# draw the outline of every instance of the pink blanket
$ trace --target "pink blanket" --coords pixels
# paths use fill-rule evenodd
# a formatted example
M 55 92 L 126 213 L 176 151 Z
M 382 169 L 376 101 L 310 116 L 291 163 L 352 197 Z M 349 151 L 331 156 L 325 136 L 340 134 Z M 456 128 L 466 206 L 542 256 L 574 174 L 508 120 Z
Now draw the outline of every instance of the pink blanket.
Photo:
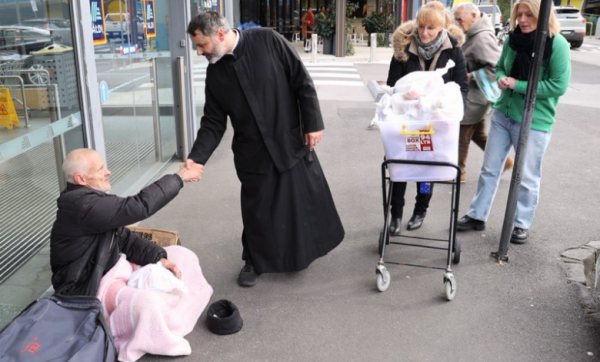
M 117 264 L 102 278 L 97 295 L 104 307 L 105 316 L 112 332 L 117 349 L 119 361 L 136 361 L 146 353 L 158 355 L 178 356 L 191 354 L 191 346 L 184 336 L 191 332 L 213 293 L 213 289 L 204 278 L 196 255 L 188 249 L 178 246 L 165 247 L 169 260 L 173 261 L 182 272 L 182 280 L 189 289 L 189 294 L 159 292 L 128 287 L 127 282 L 131 274 L 138 266 L 128 262 L 123 255 Z

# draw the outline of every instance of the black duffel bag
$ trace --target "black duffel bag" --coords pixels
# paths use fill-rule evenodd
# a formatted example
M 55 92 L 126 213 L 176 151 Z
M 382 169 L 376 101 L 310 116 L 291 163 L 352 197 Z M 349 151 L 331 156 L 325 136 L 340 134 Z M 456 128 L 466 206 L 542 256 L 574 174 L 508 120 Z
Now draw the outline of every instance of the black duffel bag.
M 56 295 L 46 298 L 41 298 L 27 308 L 0 332 L 0 362 L 28 361 L 32 362 L 53 361 L 60 361 L 113 362 L 116 358 L 116 352 L 111 334 L 104 321 L 101 303 L 97 298 L 86 296 L 65 296 Z
M 104 272 L 104 267 L 114 241 L 114 232 L 109 240 L 98 243 L 94 260 L 94 268 L 87 282 L 86 295 L 77 296 L 56 294 L 50 297 L 40 298 L 32 303 L 6 326 L 0 333 L 0 362 L 61 362 L 65 361 L 76 362 L 112 362 L 116 360 L 117 352 L 109 329 L 104 319 L 100 300 L 95 297 L 97 289 Z

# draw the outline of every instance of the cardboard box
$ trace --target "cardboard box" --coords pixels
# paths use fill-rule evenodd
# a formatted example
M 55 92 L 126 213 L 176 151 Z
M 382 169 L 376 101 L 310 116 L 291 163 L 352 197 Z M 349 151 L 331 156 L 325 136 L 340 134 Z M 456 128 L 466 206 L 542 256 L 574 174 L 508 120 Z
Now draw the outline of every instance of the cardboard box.
M 44 88 L 25 88 L 25 95 L 27 103 L 27 107 L 31 109 L 40 110 L 48 110 L 50 104 L 48 97 L 48 90 Z M 20 88 L 11 88 L 10 92 L 12 97 L 22 102 L 22 96 Z M 19 104 L 15 106 L 22 109 L 22 106 Z
M 162 247 L 174 245 L 182 245 L 179 238 L 178 233 L 179 232 L 160 229 L 146 227 L 128 226 L 126 227 L 144 239 L 155 243 Z

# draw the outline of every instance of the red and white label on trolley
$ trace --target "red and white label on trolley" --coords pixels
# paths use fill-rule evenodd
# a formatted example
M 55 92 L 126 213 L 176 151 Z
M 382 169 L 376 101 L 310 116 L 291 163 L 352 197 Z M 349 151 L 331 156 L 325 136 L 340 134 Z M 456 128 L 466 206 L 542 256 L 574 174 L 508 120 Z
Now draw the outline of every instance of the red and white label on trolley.
M 422 134 L 420 135 L 408 135 L 406 138 L 406 152 L 413 151 L 434 151 L 431 135 L 429 134 Z M 419 132 L 428 132 L 428 130 L 422 130 Z

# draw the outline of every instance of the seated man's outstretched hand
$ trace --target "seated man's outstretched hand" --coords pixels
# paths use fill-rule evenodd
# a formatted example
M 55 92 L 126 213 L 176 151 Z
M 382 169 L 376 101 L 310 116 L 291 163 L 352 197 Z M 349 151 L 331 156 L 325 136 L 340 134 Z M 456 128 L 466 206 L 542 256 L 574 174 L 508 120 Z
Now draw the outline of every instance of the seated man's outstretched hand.
M 187 162 L 184 164 L 182 164 L 178 173 L 185 182 L 197 181 L 201 179 L 203 174 L 203 165 L 195 163 L 193 163 L 188 166 Z
M 161 258 L 160 261 L 163 266 L 164 267 L 169 270 L 179 279 L 181 279 L 181 271 L 177 268 L 176 264 L 172 262 L 165 258 Z

